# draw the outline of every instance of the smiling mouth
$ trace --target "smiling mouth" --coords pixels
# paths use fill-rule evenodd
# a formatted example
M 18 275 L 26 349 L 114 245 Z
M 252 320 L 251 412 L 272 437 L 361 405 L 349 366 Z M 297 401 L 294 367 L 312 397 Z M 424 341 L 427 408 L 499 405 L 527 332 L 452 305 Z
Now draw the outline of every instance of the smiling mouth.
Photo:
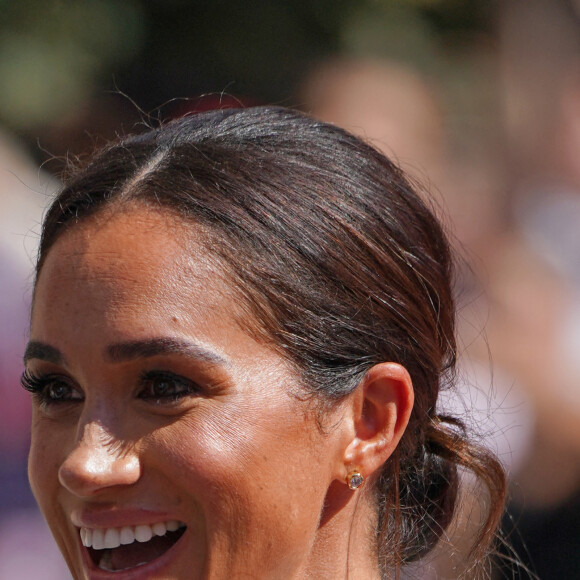
M 186 530 L 185 523 L 173 520 L 149 525 L 126 526 L 122 528 L 109 528 L 105 529 L 89 528 L 80 528 L 80 535 L 83 546 L 87 548 L 92 561 L 100 569 L 113 572 L 123 571 L 147 564 L 165 554 L 180 538 Z

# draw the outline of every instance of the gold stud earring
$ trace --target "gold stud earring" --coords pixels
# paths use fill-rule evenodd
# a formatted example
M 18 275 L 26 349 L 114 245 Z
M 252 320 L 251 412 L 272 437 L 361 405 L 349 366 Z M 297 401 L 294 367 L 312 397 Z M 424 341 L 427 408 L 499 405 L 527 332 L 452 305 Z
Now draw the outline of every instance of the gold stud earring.
M 346 482 L 349 488 L 354 491 L 362 485 L 364 481 L 364 478 L 361 473 L 357 470 L 353 470 L 348 474 L 346 478 Z

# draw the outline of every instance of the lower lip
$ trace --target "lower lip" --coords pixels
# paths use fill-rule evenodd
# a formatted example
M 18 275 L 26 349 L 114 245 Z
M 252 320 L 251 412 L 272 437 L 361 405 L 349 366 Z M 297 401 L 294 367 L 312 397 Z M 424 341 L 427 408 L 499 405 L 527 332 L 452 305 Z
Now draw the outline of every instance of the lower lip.
M 98 568 L 93 561 L 87 549 L 80 542 L 80 537 L 77 532 L 84 566 L 88 571 L 88 580 L 142 580 L 145 578 L 153 578 L 157 575 L 166 577 L 167 569 L 173 561 L 177 559 L 183 550 L 186 543 L 185 538 L 190 534 L 188 529 L 183 534 L 169 550 L 151 562 L 130 569 L 117 571 L 108 571 Z

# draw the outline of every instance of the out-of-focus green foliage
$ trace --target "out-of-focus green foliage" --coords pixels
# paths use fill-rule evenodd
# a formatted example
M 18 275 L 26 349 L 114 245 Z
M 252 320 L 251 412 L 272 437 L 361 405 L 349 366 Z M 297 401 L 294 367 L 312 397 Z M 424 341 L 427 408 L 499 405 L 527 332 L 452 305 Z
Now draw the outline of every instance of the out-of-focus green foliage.
M 135 56 L 142 47 L 145 36 L 145 15 L 138 2 L 131 0 L 67 0 L 39 2 L 32 0 L 20 0 L 16 2 L 4 2 L 0 34 L 0 116 L 5 124 L 18 128 L 27 128 L 64 113 L 75 103 L 86 98 L 109 69 Z
M 201 93 L 225 91 L 260 102 L 291 104 L 293 88 L 312 62 L 331 53 L 374 53 L 380 56 L 403 57 L 420 64 L 434 55 L 444 36 L 456 29 L 486 27 L 486 13 L 475 0 L 244 0 L 52 0 L 0 0 L 0 123 L 25 133 L 59 118 L 96 94 L 118 89 L 126 93 L 147 111 L 174 97 L 195 97 Z
M 437 36 L 432 25 L 421 12 L 412 7 L 420 1 L 416 0 L 408 4 L 402 2 L 388 3 L 384 2 L 364 3 L 354 12 L 344 27 L 341 40 L 345 51 L 357 56 L 385 57 L 405 62 L 411 62 L 417 66 L 425 66 L 425 68 L 433 68 L 433 62 L 438 56 Z

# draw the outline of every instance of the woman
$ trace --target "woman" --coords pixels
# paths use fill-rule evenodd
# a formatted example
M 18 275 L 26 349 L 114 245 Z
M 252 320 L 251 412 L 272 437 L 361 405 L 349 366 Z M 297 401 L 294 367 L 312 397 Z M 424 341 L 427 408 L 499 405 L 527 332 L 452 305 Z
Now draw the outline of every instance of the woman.
M 450 252 L 441 228 L 397 168 L 377 151 L 342 130 L 279 107 L 207 112 L 110 145 L 70 178 L 46 216 L 41 242 L 23 386 L 33 393 L 34 412 L 29 470 L 32 489 L 72 572 L 79 579 L 386 578 L 433 547 L 452 519 L 458 485 L 457 465 L 473 470 L 489 488 L 491 510 L 473 549 L 480 555 L 489 544 L 502 508 L 504 477 L 496 461 L 464 440 L 460 428 L 436 415 L 437 395 L 455 364 Z

